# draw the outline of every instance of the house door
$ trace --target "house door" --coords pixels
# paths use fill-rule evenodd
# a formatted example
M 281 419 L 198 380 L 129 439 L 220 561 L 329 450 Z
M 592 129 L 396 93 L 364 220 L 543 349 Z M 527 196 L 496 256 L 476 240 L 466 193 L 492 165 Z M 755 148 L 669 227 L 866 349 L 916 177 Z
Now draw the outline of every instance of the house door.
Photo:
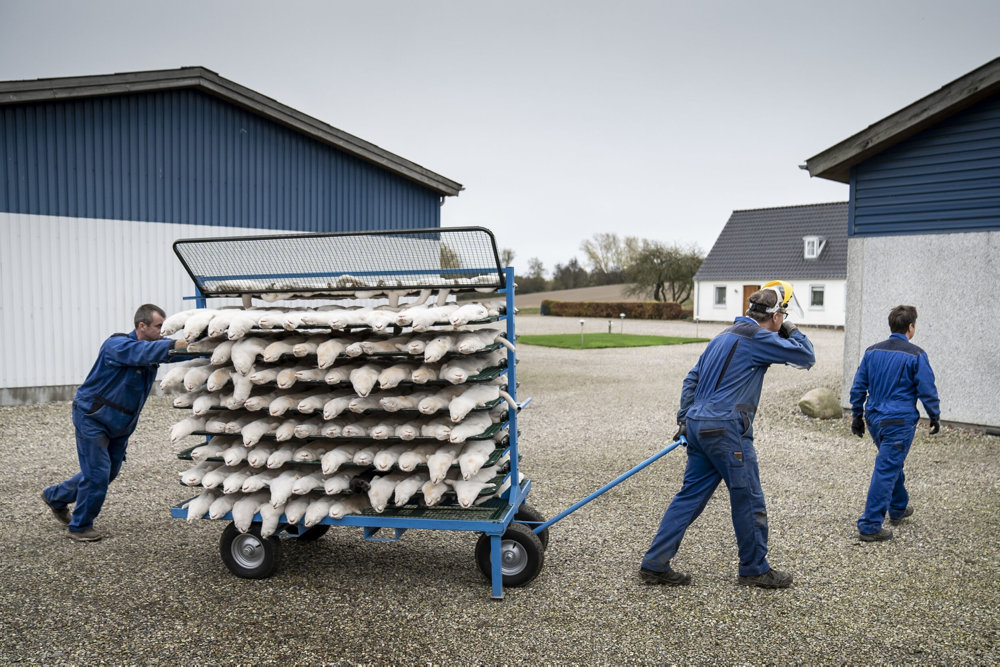
M 760 285 L 743 285 L 743 309 L 740 313 L 740 315 L 744 315 L 749 308 L 749 297 L 754 293 L 760 289 Z

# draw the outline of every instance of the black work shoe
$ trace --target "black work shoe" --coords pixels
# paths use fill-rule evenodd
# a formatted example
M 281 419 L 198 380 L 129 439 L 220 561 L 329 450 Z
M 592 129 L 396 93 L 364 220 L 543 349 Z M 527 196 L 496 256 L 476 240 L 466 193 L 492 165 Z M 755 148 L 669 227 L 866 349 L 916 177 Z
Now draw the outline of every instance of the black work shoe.
M 793 578 L 791 574 L 773 568 L 762 574 L 754 576 L 738 576 L 738 584 L 746 586 L 754 586 L 769 589 L 786 588 L 792 585 Z
M 903 513 L 898 517 L 890 517 L 889 522 L 894 525 L 899 525 L 906 518 L 912 515 L 914 511 L 913 506 L 907 506 Z
M 640 568 L 640 577 L 643 583 L 654 585 L 666 585 L 677 586 L 690 584 L 692 576 L 672 570 L 668 570 L 664 572 L 655 571 L 644 568 Z
M 866 542 L 880 542 L 892 539 L 893 535 L 892 531 L 883 527 L 876 533 L 872 533 L 868 534 L 859 532 L 859 540 Z
M 92 527 L 89 527 L 81 531 L 70 531 L 68 532 L 70 539 L 79 542 L 89 542 L 101 540 L 104 536 L 103 534 Z
M 44 491 L 42 491 L 41 494 L 42 499 L 49 508 L 57 520 L 64 524 L 68 525 L 71 520 L 71 513 L 67 507 L 57 508 L 51 505 L 45 496 Z

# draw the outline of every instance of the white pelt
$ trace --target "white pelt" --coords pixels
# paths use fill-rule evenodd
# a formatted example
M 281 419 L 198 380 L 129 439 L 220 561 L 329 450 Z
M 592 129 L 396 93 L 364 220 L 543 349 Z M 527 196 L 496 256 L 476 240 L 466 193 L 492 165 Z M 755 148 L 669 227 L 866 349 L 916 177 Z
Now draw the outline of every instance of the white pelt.
M 384 390 L 393 388 L 399 385 L 400 383 L 411 379 L 413 371 L 419 366 L 409 363 L 399 363 L 387 367 L 381 370 L 378 378 L 378 382 L 380 389 Z
M 364 494 L 352 494 L 345 496 L 335 497 L 328 510 L 328 517 L 335 519 L 339 519 L 349 514 L 359 514 L 371 506 L 368 496 Z
M 411 471 L 415 469 L 416 465 L 426 462 L 428 457 L 438 449 L 439 445 L 432 443 L 428 443 L 418 445 L 400 455 L 397 465 L 402 471 Z
M 466 443 L 461 452 L 458 458 L 459 466 L 464 480 L 468 480 L 478 473 L 496 448 L 495 442 L 491 440 L 474 440 Z
M 452 384 L 458 384 L 465 383 L 470 377 L 480 374 L 484 369 L 498 366 L 507 355 L 503 350 L 497 350 L 485 355 L 455 359 L 449 361 L 442 365 L 439 374 L 440 379 L 445 380 Z
M 446 477 L 448 470 L 456 461 L 461 451 L 462 447 L 458 445 L 450 444 L 441 447 L 437 450 L 427 460 L 428 471 L 430 479 L 435 482 L 440 482 Z
M 317 354 L 317 351 L 320 344 L 327 341 L 328 337 L 324 335 L 315 335 L 307 338 L 303 341 L 294 345 L 292 351 L 293 357 L 300 358 Z
M 253 468 L 260 468 L 266 466 L 267 461 L 270 456 L 276 449 L 276 444 L 268 443 L 261 444 L 249 449 L 247 461 Z
M 429 415 L 445 409 L 449 406 L 451 401 L 462 393 L 467 388 L 461 387 L 446 387 L 421 400 L 417 406 L 420 413 Z
M 343 471 L 332 475 L 324 479 L 324 492 L 328 495 L 335 495 L 347 491 L 350 487 L 351 482 L 359 473 L 352 471 Z
M 461 306 L 449 315 L 449 322 L 454 326 L 461 326 L 476 321 L 486 320 L 489 316 L 489 310 L 483 305 L 479 303 L 469 303 Z
M 209 517 L 216 520 L 221 519 L 229 512 L 231 511 L 236 500 L 242 497 L 236 493 L 231 493 L 220 496 L 214 500 L 208 509 Z
M 265 347 L 261 355 L 263 361 L 271 363 L 279 361 L 281 357 L 287 354 L 292 354 L 293 349 L 297 344 L 304 343 L 306 339 L 304 336 L 292 336 L 277 340 L 270 343 Z
M 247 477 L 244 481 L 240 490 L 244 493 L 250 493 L 259 491 L 269 486 L 271 482 L 279 476 L 282 472 L 275 470 L 265 470 L 265 471 L 253 474 Z
M 416 384 L 425 384 L 429 382 L 437 380 L 439 376 L 439 368 L 437 364 L 430 364 L 424 363 L 415 369 L 411 375 L 411 381 Z
M 434 338 L 427 343 L 423 354 L 425 362 L 430 363 L 437 362 L 448 353 L 457 351 L 456 340 L 455 336 L 448 333 L 445 333 Z
M 452 423 L 443 419 L 432 419 L 421 424 L 421 436 L 426 437 L 433 438 L 437 440 L 448 440 L 452 429 Z
M 267 502 L 268 494 L 264 493 L 253 494 L 245 495 L 234 503 L 232 511 L 234 524 L 239 532 L 246 533 L 249 529 L 254 517 L 261 505 Z
M 456 423 L 462 421 L 473 409 L 485 407 L 486 404 L 497 400 L 501 395 L 500 386 L 493 384 L 479 384 L 468 387 L 449 402 L 448 407 L 451 420 Z M 504 391 L 505 397 L 510 398 Z
M 287 522 L 293 525 L 299 522 L 310 504 L 314 498 L 307 495 L 306 496 L 294 497 L 285 503 L 284 512 Z
M 241 492 L 243 485 L 249 477 L 255 474 L 254 470 L 251 466 L 247 466 L 225 478 L 223 482 L 223 493 L 230 494 Z
M 245 426 L 240 431 L 243 437 L 243 442 L 246 447 L 250 447 L 257 443 L 264 435 L 273 434 L 280 425 L 280 421 L 268 418 L 263 418 L 251 422 Z
M 235 369 L 243 375 L 248 375 L 251 371 L 253 364 L 257 357 L 261 355 L 269 343 L 268 339 L 256 337 L 245 338 L 233 344 L 231 355 L 231 360 Z
M 205 474 L 223 465 L 218 462 L 203 461 L 180 473 L 180 479 L 182 484 L 189 486 L 199 486 Z
M 191 416 L 174 424 L 171 429 L 170 436 L 171 442 L 175 443 L 182 438 L 196 431 L 204 430 L 206 421 L 205 417 L 201 416 Z
M 212 318 L 216 315 L 217 311 L 210 309 L 196 309 L 196 311 L 186 319 L 183 329 L 183 337 L 188 341 L 192 341 L 199 337 L 207 328 Z M 161 325 L 161 336 L 162 334 L 162 327 Z
M 292 487 L 292 493 L 296 495 L 303 495 L 319 487 L 323 487 L 325 480 L 321 470 L 304 475 L 296 479 Z
M 429 475 L 422 472 L 411 474 L 397 484 L 394 490 L 393 498 L 393 502 L 396 507 L 402 507 L 409 501 L 411 497 L 421 490 L 422 486 L 429 481 Z
M 387 412 L 396 412 L 402 410 L 416 410 L 419 403 L 422 399 L 432 394 L 427 391 L 417 391 L 409 394 L 392 396 L 384 396 L 379 399 L 380 407 Z
M 183 385 L 186 391 L 191 392 L 198 390 L 202 387 L 213 370 L 211 366 L 207 365 L 192 367 L 184 374 Z
M 283 444 L 276 449 L 267 457 L 266 467 L 270 469 L 279 469 L 286 463 L 292 460 L 296 446 L 291 444 Z
M 374 387 L 378 380 L 381 369 L 379 366 L 372 364 L 366 364 L 350 372 L 349 379 L 357 395 L 362 397 L 366 397 Z
M 360 449 L 360 445 L 351 443 L 339 445 L 326 453 L 321 458 L 321 468 L 325 474 L 332 474 L 338 470 L 344 464 L 353 461 L 354 454 Z
M 343 354 L 346 347 L 350 342 L 350 339 L 336 338 L 331 338 L 318 345 L 316 351 L 318 368 L 322 369 L 326 369 L 333 365 L 339 355 Z
M 205 444 L 198 446 L 191 450 L 190 455 L 193 460 L 198 463 L 212 457 L 219 457 L 225 448 L 225 446 L 213 440 Z
M 209 507 L 221 494 L 214 490 L 206 489 L 198 496 L 190 500 L 187 504 L 187 514 L 186 519 L 190 524 L 196 519 L 203 518 L 207 512 Z
M 251 468 L 245 464 L 234 466 L 223 465 L 208 472 L 203 476 L 201 484 L 206 488 L 216 488 L 223 484 L 225 480 L 229 475 L 245 471 Z
M 410 446 L 405 444 L 396 444 L 379 450 L 373 460 L 374 467 L 380 471 L 388 471 L 398 460 L 401 455 L 406 451 L 410 449 Z
M 493 422 L 488 414 L 483 412 L 474 413 L 458 424 L 452 427 L 449 436 L 450 443 L 462 443 L 466 440 L 481 434 L 492 426 Z
M 303 522 L 306 527 L 311 527 L 318 524 L 327 517 L 333 500 L 331 497 L 321 496 L 312 500 L 305 511 Z
M 269 482 L 270 497 L 269 501 L 272 506 L 277 506 L 285 503 L 292 495 L 295 482 L 303 476 L 302 470 L 296 469 L 289 469 L 281 472 L 282 473 Z
M 408 475 L 400 473 L 391 473 L 386 475 L 376 476 L 372 478 L 368 491 L 368 497 L 372 507 L 377 513 L 382 513 L 390 501 L 392 497 L 396 485 L 405 479 Z
M 177 364 L 168 371 L 160 381 L 160 386 L 161 390 L 167 391 L 182 385 L 185 376 L 188 371 L 195 367 L 204 366 L 208 366 L 208 360 L 202 358 L 198 358 Z
M 260 505 L 258 510 L 262 518 L 260 532 L 262 538 L 267 538 L 275 533 L 279 524 L 280 518 L 283 513 L 285 505 L 283 504 L 276 507 L 269 503 L 265 503 Z
M 189 310 L 181 311 L 172 314 L 165 319 L 161 326 L 161 336 L 168 336 L 183 329 L 185 323 L 188 318 L 197 313 L 198 309 L 193 309 Z

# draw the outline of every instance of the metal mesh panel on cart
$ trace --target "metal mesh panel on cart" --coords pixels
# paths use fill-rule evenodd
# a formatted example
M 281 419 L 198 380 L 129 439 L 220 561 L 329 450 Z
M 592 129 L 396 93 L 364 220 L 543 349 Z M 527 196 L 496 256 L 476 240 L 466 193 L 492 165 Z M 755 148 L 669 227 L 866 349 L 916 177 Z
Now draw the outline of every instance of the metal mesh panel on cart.
M 493 234 L 485 228 L 465 227 L 371 232 L 182 239 L 174 242 L 174 251 L 202 294 L 206 296 L 228 296 L 269 293 L 305 293 L 324 294 L 370 290 L 439 288 L 504 288 L 504 280 Z

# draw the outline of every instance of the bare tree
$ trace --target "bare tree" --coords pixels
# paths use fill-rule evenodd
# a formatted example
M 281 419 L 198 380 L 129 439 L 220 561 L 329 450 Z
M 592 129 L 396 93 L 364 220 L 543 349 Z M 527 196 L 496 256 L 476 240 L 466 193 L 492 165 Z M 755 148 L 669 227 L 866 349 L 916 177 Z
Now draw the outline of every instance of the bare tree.
M 640 241 L 637 237 L 627 237 L 623 239 L 614 233 L 596 233 L 592 239 L 586 240 L 581 243 L 581 248 L 591 269 L 591 281 L 596 284 L 610 284 L 624 282 L 626 269 L 630 264 Z
M 633 283 L 626 291 L 633 296 L 648 294 L 656 301 L 672 301 L 683 304 L 690 296 L 693 289 L 693 278 L 705 257 L 696 246 L 684 248 L 676 244 L 669 246 L 659 241 L 643 241 L 641 248 L 635 257 L 628 271 L 629 280 Z

